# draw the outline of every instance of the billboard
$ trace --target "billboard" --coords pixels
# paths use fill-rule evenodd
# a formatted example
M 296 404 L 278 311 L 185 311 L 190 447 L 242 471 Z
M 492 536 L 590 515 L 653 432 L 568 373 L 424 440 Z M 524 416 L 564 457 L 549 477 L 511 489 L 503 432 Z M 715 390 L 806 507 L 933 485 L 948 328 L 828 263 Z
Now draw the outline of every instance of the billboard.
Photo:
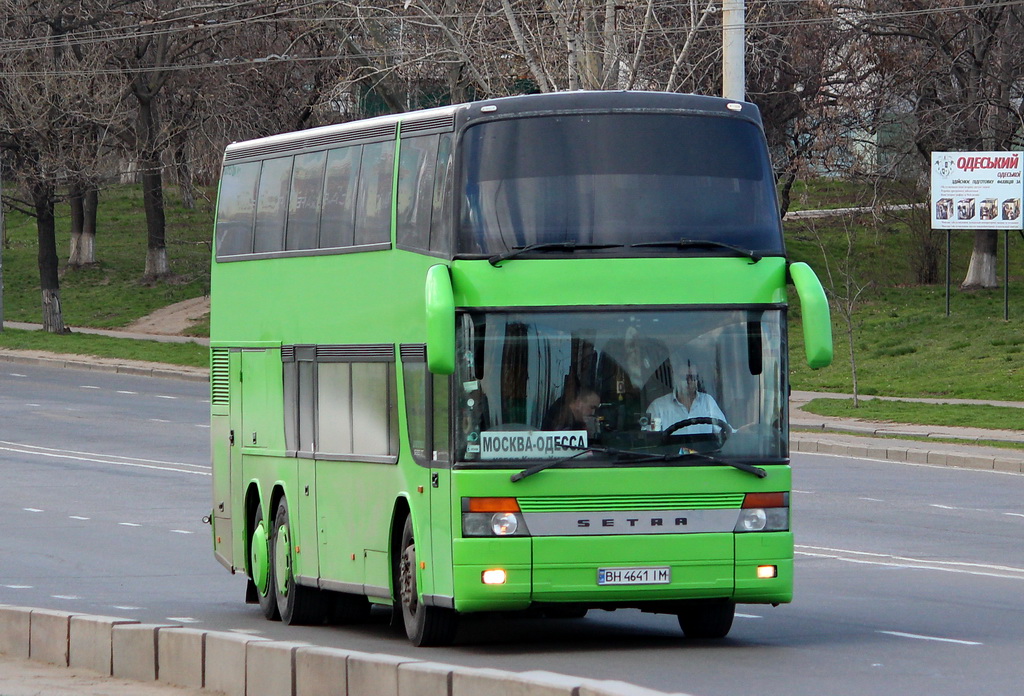
M 933 229 L 992 229 L 997 230 L 1024 229 L 1024 219 L 1021 215 L 1022 183 L 1024 171 L 1020 152 L 933 152 L 931 162 L 931 225 Z

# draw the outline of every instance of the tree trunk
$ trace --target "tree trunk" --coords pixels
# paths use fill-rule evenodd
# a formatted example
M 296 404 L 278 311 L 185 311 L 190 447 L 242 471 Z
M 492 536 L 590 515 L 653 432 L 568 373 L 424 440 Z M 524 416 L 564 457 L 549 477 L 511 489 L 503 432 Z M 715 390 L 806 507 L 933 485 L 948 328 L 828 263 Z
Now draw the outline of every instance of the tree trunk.
M 169 265 L 167 260 L 165 236 L 165 216 L 162 189 L 162 180 L 159 161 L 142 162 L 142 181 L 144 204 L 147 222 L 147 255 L 144 275 L 146 279 L 157 279 L 169 274 Z
M 98 191 L 95 186 L 89 186 L 84 195 L 83 218 L 82 234 L 79 249 L 80 261 L 82 265 L 96 264 L 95 245 L 95 238 L 97 227 L 98 197 Z
M 54 212 L 54 190 L 51 184 L 37 183 L 32 186 L 33 201 L 37 219 L 38 251 L 38 262 L 42 303 L 43 331 L 60 334 L 68 332 L 63 322 L 60 295 Z
M 975 232 L 974 245 L 967 274 L 960 286 L 961 290 L 969 290 L 999 287 L 997 272 L 998 231 L 990 230 L 979 230 Z
M 68 265 L 72 267 L 80 267 L 82 263 L 80 253 L 80 246 L 84 224 L 84 196 L 80 185 L 73 185 L 69 192 L 70 216 L 71 221 L 70 246 Z

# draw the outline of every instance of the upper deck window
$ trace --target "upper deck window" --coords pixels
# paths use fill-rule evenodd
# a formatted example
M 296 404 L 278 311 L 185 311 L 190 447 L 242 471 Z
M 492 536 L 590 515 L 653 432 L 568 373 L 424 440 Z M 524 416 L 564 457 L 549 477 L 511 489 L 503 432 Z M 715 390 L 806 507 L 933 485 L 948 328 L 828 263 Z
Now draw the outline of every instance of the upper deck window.
M 772 173 L 763 136 L 754 124 L 735 118 L 668 114 L 615 113 L 558 115 L 485 122 L 466 130 L 462 160 L 462 193 L 458 254 L 495 254 L 537 243 L 620 244 L 625 246 L 597 253 L 617 255 L 676 254 L 677 250 L 628 246 L 636 243 L 678 241 L 682 239 L 715 241 L 766 254 L 783 254 L 782 235 Z

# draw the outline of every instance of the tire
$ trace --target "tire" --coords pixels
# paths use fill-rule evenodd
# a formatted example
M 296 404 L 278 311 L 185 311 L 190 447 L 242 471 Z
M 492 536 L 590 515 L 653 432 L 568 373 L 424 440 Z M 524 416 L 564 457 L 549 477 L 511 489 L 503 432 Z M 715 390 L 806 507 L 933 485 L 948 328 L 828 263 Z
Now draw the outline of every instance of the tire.
M 735 614 L 735 603 L 730 600 L 711 600 L 706 602 L 696 603 L 677 614 L 680 627 L 687 638 L 698 639 L 720 639 L 726 637 L 731 629 Z
M 289 625 L 314 625 L 324 623 L 325 613 L 321 590 L 296 584 L 293 571 L 294 561 L 287 503 L 285 498 L 281 498 L 277 508 L 271 540 L 271 553 L 276 604 L 281 620 Z
M 269 620 L 276 621 L 281 619 L 276 601 L 273 566 L 271 559 L 270 540 L 270 531 L 264 518 L 261 504 L 257 504 L 251 527 L 250 548 L 250 580 L 255 591 L 256 599 L 264 616 Z
M 397 563 L 396 605 L 400 606 L 401 614 L 407 637 L 417 647 L 447 646 L 453 643 L 457 627 L 457 615 L 454 610 L 422 604 L 417 585 L 417 566 L 413 528 L 411 517 L 407 517 L 404 524 L 400 552 Z

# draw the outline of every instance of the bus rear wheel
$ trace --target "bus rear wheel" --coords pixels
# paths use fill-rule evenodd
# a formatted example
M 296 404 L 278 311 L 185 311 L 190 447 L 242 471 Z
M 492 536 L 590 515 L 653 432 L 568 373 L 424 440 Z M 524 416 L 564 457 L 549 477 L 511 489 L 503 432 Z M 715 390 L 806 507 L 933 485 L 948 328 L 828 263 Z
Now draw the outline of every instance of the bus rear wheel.
M 251 529 L 250 546 L 250 579 L 262 613 L 269 620 L 278 621 L 280 617 L 275 595 L 274 576 L 271 559 L 270 544 L 270 535 L 267 522 L 264 518 L 261 504 L 258 504 L 254 513 Z
M 282 497 L 278 505 L 275 517 L 273 534 L 271 540 L 271 552 L 276 604 L 282 620 L 289 625 L 303 625 L 324 623 L 324 611 L 321 590 L 296 584 L 293 570 L 294 564 L 288 509 L 286 499 Z
M 401 608 L 401 613 L 406 633 L 410 641 L 417 647 L 426 647 L 450 645 L 454 640 L 457 627 L 457 616 L 453 609 L 424 605 L 420 600 L 417 584 L 417 566 L 413 528 L 411 517 L 407 517 L 404 524 L 398 561 L 397 584 L 397 593 Z
M 686 608 L 678 614 L 679 624 L 686 638 L 699 639 L 720 639 L 725 637 L 731 629 L 735 614 L 735 603 L 730 600 L 723 599 L 696 603 Z

